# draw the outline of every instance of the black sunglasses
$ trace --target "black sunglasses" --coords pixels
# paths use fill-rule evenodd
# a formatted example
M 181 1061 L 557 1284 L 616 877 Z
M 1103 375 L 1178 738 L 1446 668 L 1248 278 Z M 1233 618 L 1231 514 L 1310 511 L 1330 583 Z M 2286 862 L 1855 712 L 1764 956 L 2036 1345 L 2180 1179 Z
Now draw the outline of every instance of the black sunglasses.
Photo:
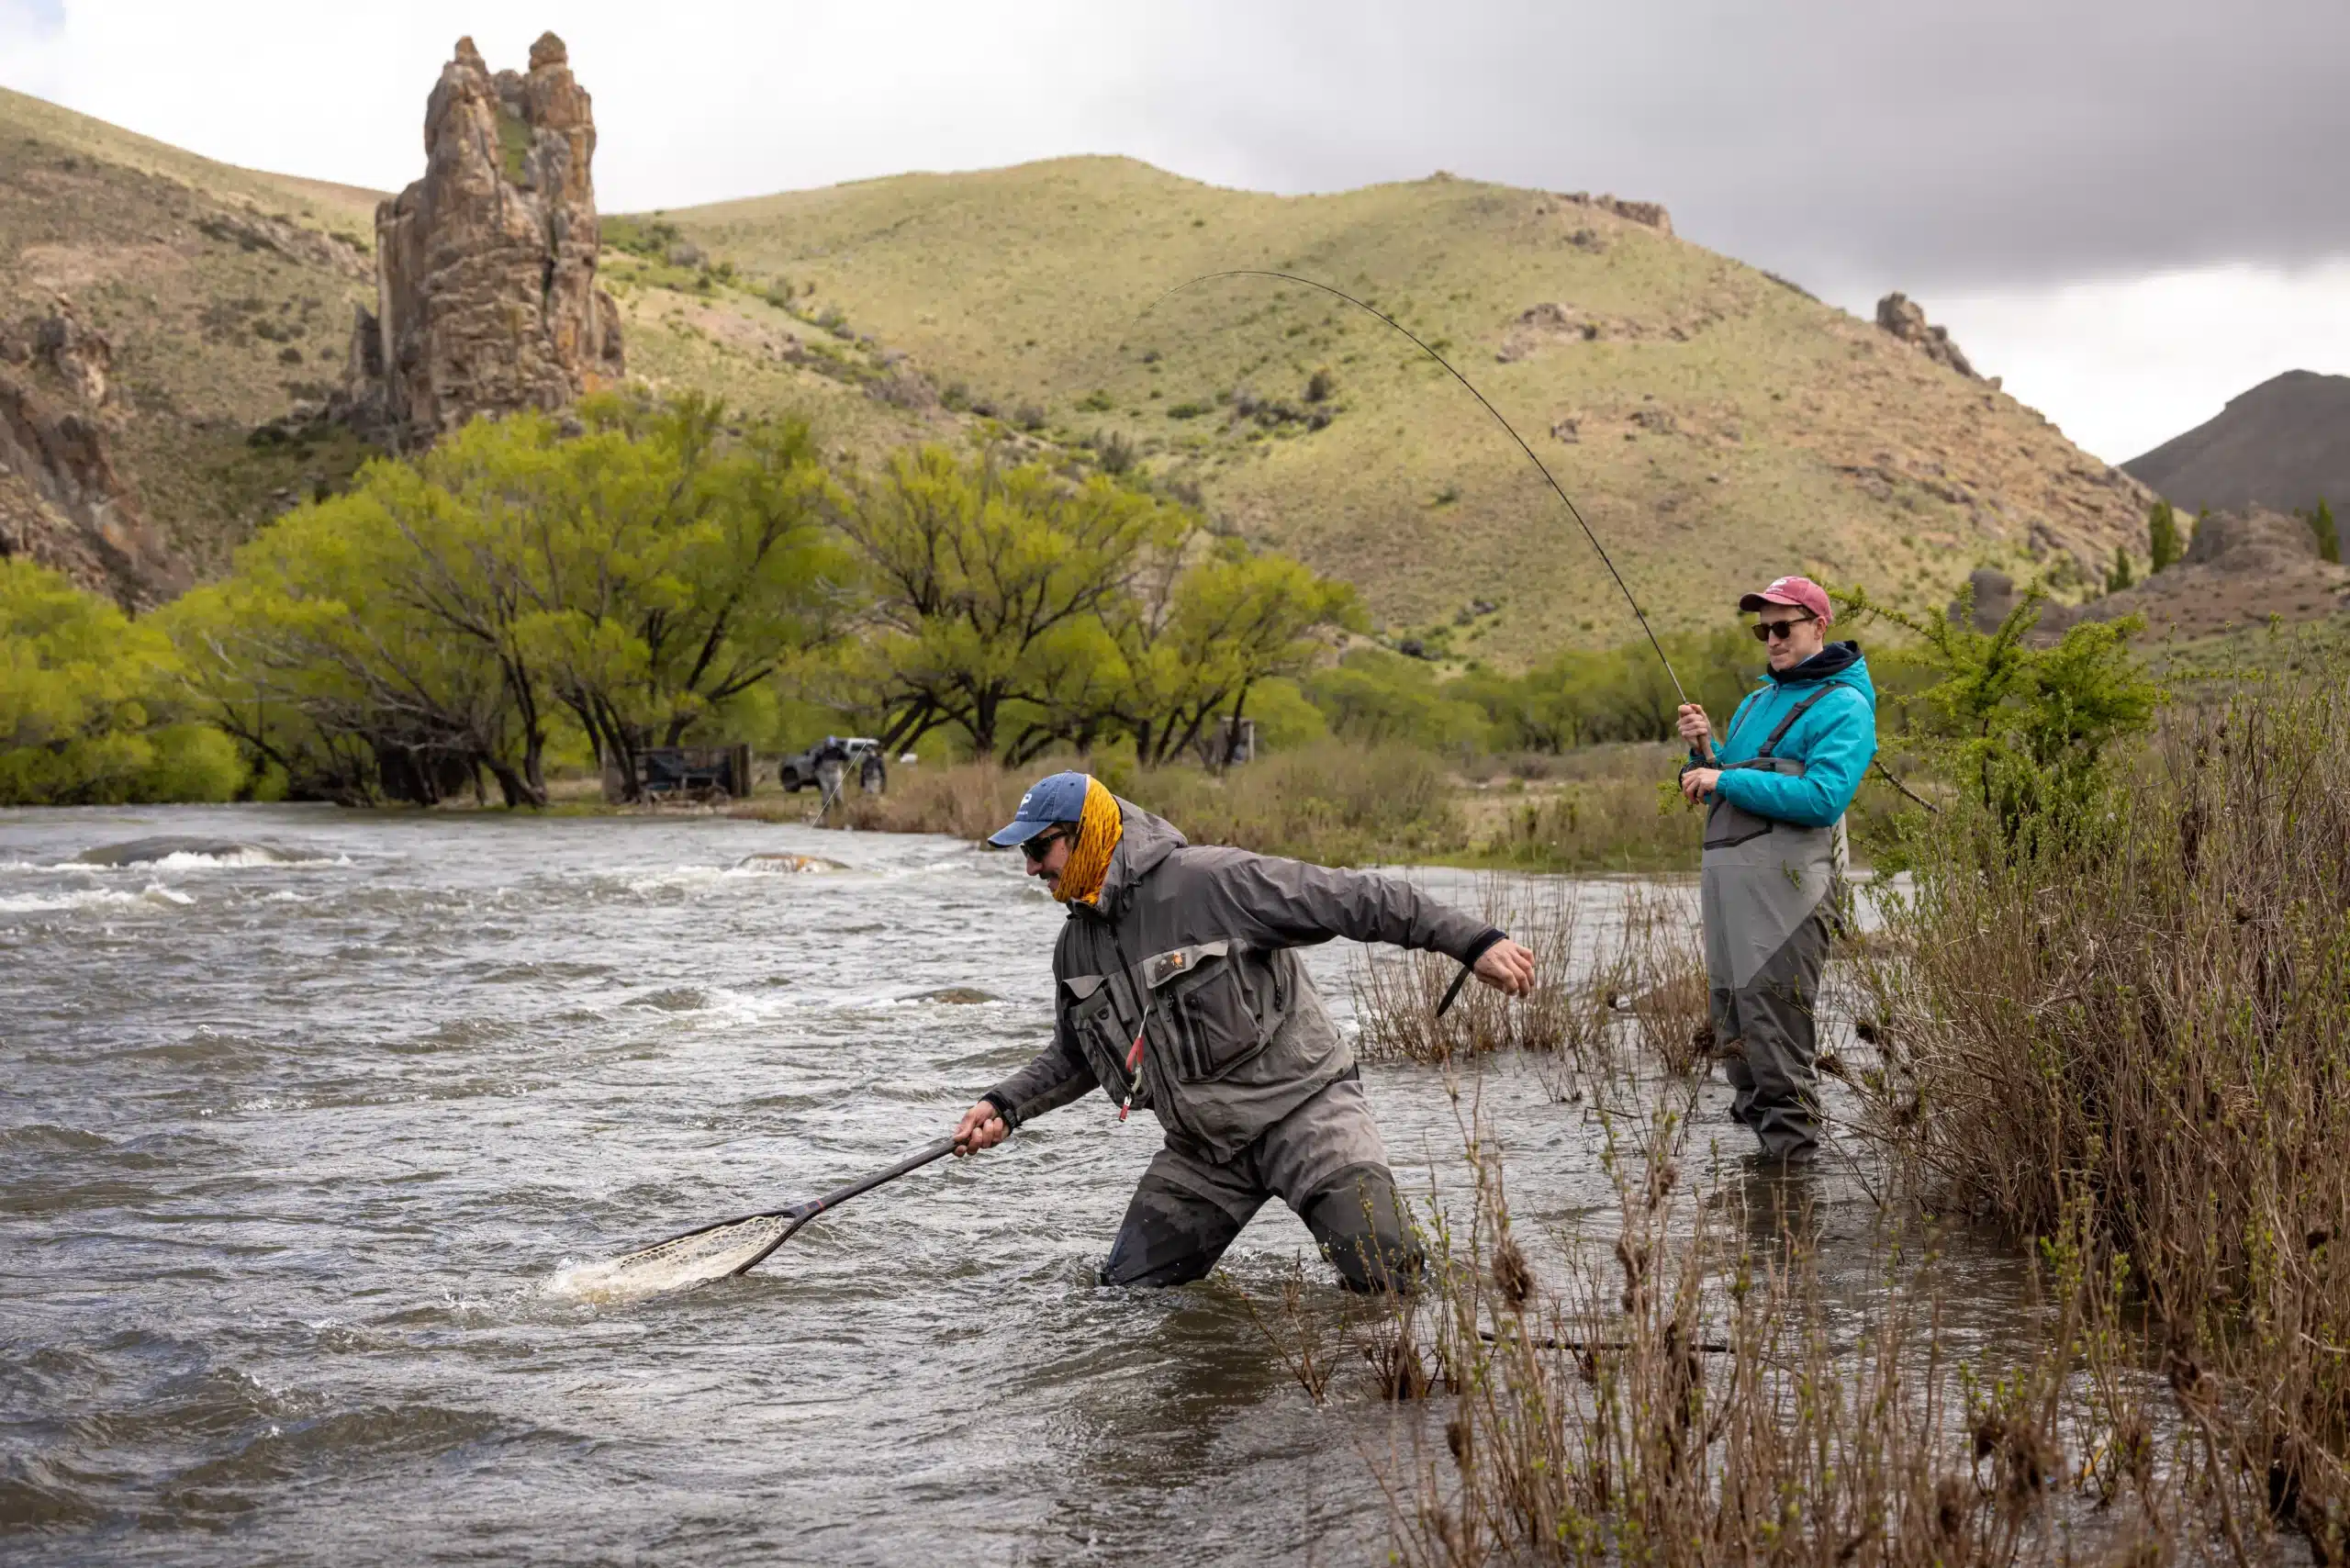
M 1773 622 L 1757 622 L 1751 629 L 1756 639 L 1762 641 L 1788 638 L 1796 626 L 1815 621 L 1818 617 L 1807 614 L 1794 619 Z
M 1068 835 L 1061 828 L 1055 826 L 1044 831 L 1021 844 L 1021 852 L 1028 861 L 1041 863 L 1049 853 L 1055 842 L 1065 839 Z

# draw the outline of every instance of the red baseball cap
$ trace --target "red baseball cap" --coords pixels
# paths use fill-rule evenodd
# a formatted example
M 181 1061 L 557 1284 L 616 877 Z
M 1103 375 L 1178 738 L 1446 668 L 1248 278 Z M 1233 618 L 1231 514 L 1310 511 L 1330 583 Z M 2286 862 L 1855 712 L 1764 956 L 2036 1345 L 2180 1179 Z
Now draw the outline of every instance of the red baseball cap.
M 1823 625 L 1832 622 L 1833 611 L 1828 594 L 1817 584 L 1805 577 L 1790 576 L 1777 578 L 1762 590 L 1742 595 L 1737 607 L 1742 611 L 1756 611 L 1772 605 L 1797 608 L 1807 610 Z

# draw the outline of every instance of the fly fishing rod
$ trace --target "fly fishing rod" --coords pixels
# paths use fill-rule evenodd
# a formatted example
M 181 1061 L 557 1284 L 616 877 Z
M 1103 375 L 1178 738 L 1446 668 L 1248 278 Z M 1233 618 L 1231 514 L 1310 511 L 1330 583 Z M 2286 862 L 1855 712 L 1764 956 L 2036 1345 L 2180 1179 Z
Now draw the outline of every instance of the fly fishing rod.
M 1201 274 L 1166 290 L 1134 319 L 1138 324 L 1171 297 L 1208 283 L 1241 277 L 1272 278 L 1297 284 L 1326 293 L 1367 314 L 1404 336 L 1460 385 L 1511 438 L 1570 513 L 1626 600 L 1675 691 L 1680 706 L 1688 706 L 1690 700 L 1635 595 L 1579 508 L 1529 443 L 1491 400 L 1438 350 L 1392 317 L 1338 287 L 1304 275 L 1270 269 L 1237 268 Z M 1434 1015 L 1440 1019 L 1453 1004 L 1472 971 L 1465 964 L 1442 997 Z M 1700 754 L 1709 764 L 1714 758 L 1710 739 L 1700 744 Z
M 1309 277 L 1278 270 L 1240 268 L 1204 274 L 1168 289 L 1135 318 L 1137 324 L 1171 297 L 1209 282 L 1242 277 L 1264 277 L 1292 282 L 1324 292 L 1368 314 L 1406 338 L 1456 380 L 1509 435 L 1563 504 L 1617 586 L 1663 668 L 1682 705 L 1688 705 L 1688 696 L 1634 594 L 1578 507 L 1525 438 L 1499 409 L 1456 367 L 1435 348 L 1390 316 L 1342 289 Z

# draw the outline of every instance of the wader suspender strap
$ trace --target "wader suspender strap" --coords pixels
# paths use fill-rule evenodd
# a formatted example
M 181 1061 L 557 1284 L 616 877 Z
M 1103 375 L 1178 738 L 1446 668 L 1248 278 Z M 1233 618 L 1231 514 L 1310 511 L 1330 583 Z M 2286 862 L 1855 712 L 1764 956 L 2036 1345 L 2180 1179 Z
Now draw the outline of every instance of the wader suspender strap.
M 1717 790 L 1706 818 L 1705 848 L 1733 847 L 1770 831 L 1770 821 L 1736 806 Z M 1834 689 L 1831 684 L 1807 697 L 1788 712 L 1775 726 L 1752 757 L 1722 766 L 1722 771 L 1762 767 L 1774 757 L 1775 748 L 1794 725 L 1815 705 Z
M 1775 746 L 1788 732 L 1810 709 L 1832 691 L 1835 688 L 1830 684 L 1799 704 L 1786 715 L 1772 732 L 1756 753 L 1756 760 L 1774 756 Z

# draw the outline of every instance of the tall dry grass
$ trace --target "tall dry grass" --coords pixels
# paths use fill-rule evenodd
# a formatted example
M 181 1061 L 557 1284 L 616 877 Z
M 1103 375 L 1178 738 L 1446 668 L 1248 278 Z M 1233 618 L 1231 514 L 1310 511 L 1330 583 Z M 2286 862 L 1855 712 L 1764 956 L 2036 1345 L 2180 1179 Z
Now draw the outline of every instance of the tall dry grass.
M 1441 953 L 1371 950 L 1356 958 L 1350 974 L 1365 1059 L 1441 1063 L 1511 1048 L 1552 1055 L 1586 1078 L 1608 1078 L 1627 1069 L 1627 1052 L 1637 1046 L 1675 1075 L 1695 1074 L 1709 1064 L 1712 1047 L 1707 983 L 1695 911 L 1675 890 L 1625 885 L 1595 914 L 1586 885 L 1556 878 L 1530 879 L 1494 875 L 1482 880 L 1478 904 L 1487 924 L 1508 932 L 1534 954 L 1536 979 L 1532 993 L 1516 1002 L 1473 981 L 1463 987 L 1452 1008 L 1439 1018 L 1438 1010 L 1460 967 Z
M 1793 1564 L 1870 1568 L 2171 1561 L 2196 1545 L 2188 1466 L 2132 1375 L 2112 1278 L 2095 1272 L 2075 1233 L 2047 1249 L 2038 1298 L 2020 1305 L 2015 1336 L 1968 1359 L 1955 1353 L 1942 1326 L 1930 1254 L 1888 1239 L 1879 1274 L 1859 1305 L 1823 1283 L 1803 1181 L 1722 1185 L 1687 1172 L 1695 1086 L 1651 1074 L 1639 1112 L 1603 1117 L 1617 1210 L 1561 1237 L 1534 1237 L 1510 1212 L 1503 1165 L 1469 1098 L 1461 1124 L 1473 1194 L 1427 1215 L 1428 1268 L 1421 1290 L 1367 1317 L 1360 1307 L 1319 1312 L 1299 1278 L 1248 1310 L 1315 1402 L 1364 1398 L 1398 1402 L 1392 1445 L 1366 1454 L 1390 1503 L 1393 1560 L 1417 1568 L 1476 1568 L 1486 1563 Z
M 2266 1554 L 2280 1529 L 2302 1531 L 2319 1562 L 2343 1562 L 2350 1539 L 2350 694 L 2335 671 L 2320 684 L 2243 686 L 2223 700 L 2173 714 L 2143 756 L 2123 769 L 2080 826 L 2018 857 L 1982 822 L 1949 820 L 1920 843 L 1915 893 L 1890 912 L 1903 941 L 1862 965 L 1882 1026 L 1879 1060 L 1861 1074 L 1872 1124 L 1934 1203 L 1993 1216 L 2022 1236 L 2051 1235 L 2077 1213 L 2087 1242 L 2127 1271 L 2183 1422 L 2205 1451 L 2204 1484 L 2232 1554 Z
M 1383 1462 L 1398 1561 L 1454 1568 L 1495 1562 L 1681 1565 L 1790 1563 L 1897 1568 L 2042 1562 L 2161 1562 L 2177 1509 L 2177 1473 L 2159 1462 L 2125 1376 L 2075 1376 L 2084 1362 L 2110 1373 L 2109 1300 L 2070 1252 L 2056 1257 L 2036 1327 L 1997 1362 L 1963 1361 L 1951 1352 L 1921 1263 L 1891 1249 L 1879 1288 L 1861 1309 L 1829 1301 L 1790 1192 L 1692 1193 L 1681 1174 L 1690 1098 L 1667 1090 L 1645 1126 L 1615 1128 L 1618 1206 L 1612 1237 L 1572 1238 L 1556 1280 L 1539 1274 L 1509 1214 L 1498 1164 L 1471 1142 L 1477 1196 L 1467 1222 L 1436 1226 L 1429 1299 L 1408 1309 L 1432 1325 L 1433 1388 L 1450 1401 L 1439 1450 L 1418 1422 Z M 2068 1449 L 2067 1428 L 2093 1435 L 2094 1450 Z M 2126 1453 L 2109 1460 L 2114 1432 L 2132 1433 Z
M 1600 1069 L 1612 1044 L 1606 994 L 1575 884 L 1561 880 L 1535 881 L 1488 877 L 1480 882 L 1479 909 L 1487 924 L 1507 931 L 1535 956 L 1535 986 L 1527 997 L 1515 1001 L 1473 980 L 1462 986 L 1452 1008 L 1439 1018 L 1438 1009 L 1461 968 L 1443 953 L 1368 948 L 1355 958 L 1349 973 L 1361 1030 L 1359 1047 L 1365 1059 L 1439 1062 L 1510 1048 L 1561 1054 L 1587 1068 Z
M 1103 765 L 1102 781 L 1122 796 L 1172 822 L 1192 843 L 1226 845 L 1333 864 L 1437 859 L 1460 853 L 1465 842 L 1452 789 L 1438 759 L 1408 746 L 1360 747 L 1330 742 L 1216 775 L 1181 766 L 1144 771 Z M 1050 772 L 1096 766 L 1084 757 L 1045 757 L 1014 770 L 988 760 L 894 772 L 887 793 L 869 797 L 852 788 L 845 791 L 830 820 L 836 825 L 868 831 L 938 833 L 977 840 L 1008 822 L 1025 786 Z M 813 812 L 813 795 L 799 813 Z
M 1511 804 L 1498 815 L 1475 852 L 1482 864 L 1557 871 L 1615 871 L 1695 870 L 1699 863 L 1699 830 L 1693 812 L 1680 807 L 1677 793 L 1667 802 L 1660 786 L 1673 777 L 1672 767 L 1644 778 L 1603 778 L 1562 783 L 1552 792 Z

